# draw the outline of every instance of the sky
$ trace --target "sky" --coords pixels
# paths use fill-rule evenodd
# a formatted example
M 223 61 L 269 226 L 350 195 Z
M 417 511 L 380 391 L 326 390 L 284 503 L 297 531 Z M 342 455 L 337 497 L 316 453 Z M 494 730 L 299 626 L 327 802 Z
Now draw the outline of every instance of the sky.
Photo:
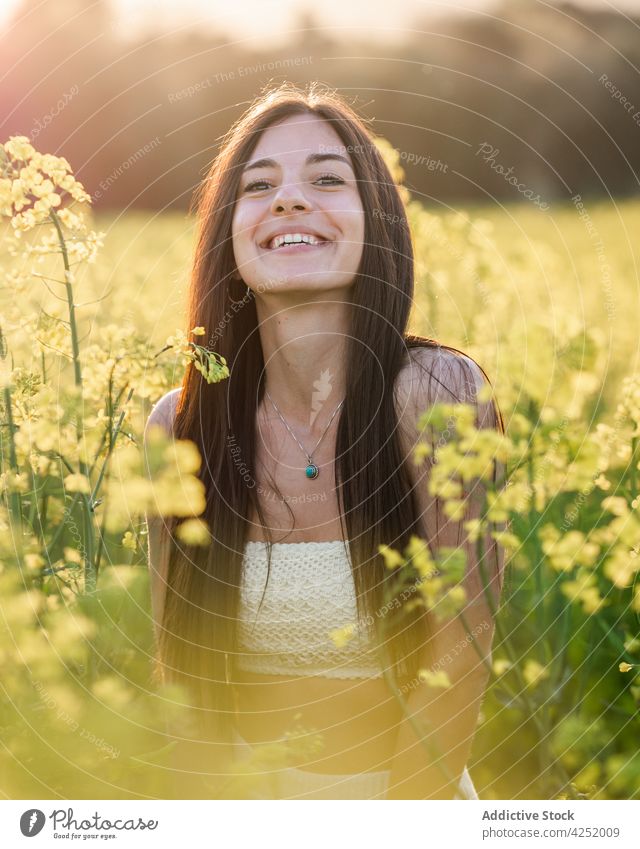
M 209 23 L 230 37 L 241 39 L 255 39 L 255 47 L 269 37 L 272 45 L 282 40 L 283 35 L 294 23 L 297 10 L 307 8 L 315 12 L 316 17 L 332 28 L 332 36 L 337 36 L 336 27 L 355 28 L 374 37 L 379 35 L 381 40 L 401 39 L 402 29 L 408 27 L 416 13 L 447 14 L 473 9 L 490 11 L 496 0 L 322 0 L 315 2 L 302 0 L 188 0 L 110 0 L 118 16 L 120 25 L 117 30 L 124 34 L 134 35 L 145 21 L 152 20 L 155 27 L 174 29 L 190 24 L 206 27 Z M 585 6 L 640 12 L 640 0 L 578 0 Z M 0 25 L 6 22 L 11 12 L 20 6 L 20 0 L 0 0 Z

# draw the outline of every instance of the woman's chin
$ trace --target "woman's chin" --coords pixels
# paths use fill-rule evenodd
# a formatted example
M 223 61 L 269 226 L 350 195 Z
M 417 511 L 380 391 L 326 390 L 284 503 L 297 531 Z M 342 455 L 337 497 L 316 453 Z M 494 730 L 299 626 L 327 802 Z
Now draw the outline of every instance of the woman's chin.
M 249 283 L 250 287 L 259 295 L 267 296 L 272 295 L 302 293 L 310 293 L 319 294 L 324 291 L 335 293 L 336 289 L 349 289 L 353 286 L 355 279 L 354 271 L 343 271 L 337 270 L 329 273 L 325 268 L 321 271 L 308 269 L 290 269 L 287 274 L 281 271 L 277 274 L 270 275 Z

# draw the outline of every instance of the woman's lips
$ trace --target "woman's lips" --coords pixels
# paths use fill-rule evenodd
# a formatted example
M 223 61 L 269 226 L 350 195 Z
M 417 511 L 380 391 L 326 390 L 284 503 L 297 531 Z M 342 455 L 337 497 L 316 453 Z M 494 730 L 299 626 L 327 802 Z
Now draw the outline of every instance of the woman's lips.
M 291 254 L 302 253 L 306 251 L 312 251 L 324 248 L 329 245 L 334 243 L 331 241 L 324 241 L 314 245 L 302 242 L 283 245 L 277 248 L 263 248 L 264 251 L 270 254 Z

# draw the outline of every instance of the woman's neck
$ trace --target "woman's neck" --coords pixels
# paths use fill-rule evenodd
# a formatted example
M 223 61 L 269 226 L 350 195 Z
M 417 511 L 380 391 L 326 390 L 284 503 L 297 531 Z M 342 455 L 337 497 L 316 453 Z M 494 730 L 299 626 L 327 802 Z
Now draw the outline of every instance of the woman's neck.
M 273 309 L 271 301 L 266 307 L 258 300 L 257 307 L 259 329 L 265 364 L 265 387 L 290 427 L 298 427 L 298 432 L 312 434 L 326 426 L 329 416 L 344 397 L 346 348 L 348 337 L 348 305 L 343 302 L 321 303 L 314 302 Z M 265 415 L 278 415 L 265 395 Z

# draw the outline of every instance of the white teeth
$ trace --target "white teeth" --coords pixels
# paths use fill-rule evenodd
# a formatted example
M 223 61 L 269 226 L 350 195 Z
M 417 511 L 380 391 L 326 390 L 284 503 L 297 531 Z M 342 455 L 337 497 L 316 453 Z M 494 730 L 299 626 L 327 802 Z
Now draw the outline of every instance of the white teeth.
M 290 234 L 284 234 L 277 236 L 270 242 L 269 247 L 270 249 L 274 249 L 286 244 L 290 244 L 303 243 L 313 245 L 319 244 L 323 241 L 309 234 L 294 233 Z

